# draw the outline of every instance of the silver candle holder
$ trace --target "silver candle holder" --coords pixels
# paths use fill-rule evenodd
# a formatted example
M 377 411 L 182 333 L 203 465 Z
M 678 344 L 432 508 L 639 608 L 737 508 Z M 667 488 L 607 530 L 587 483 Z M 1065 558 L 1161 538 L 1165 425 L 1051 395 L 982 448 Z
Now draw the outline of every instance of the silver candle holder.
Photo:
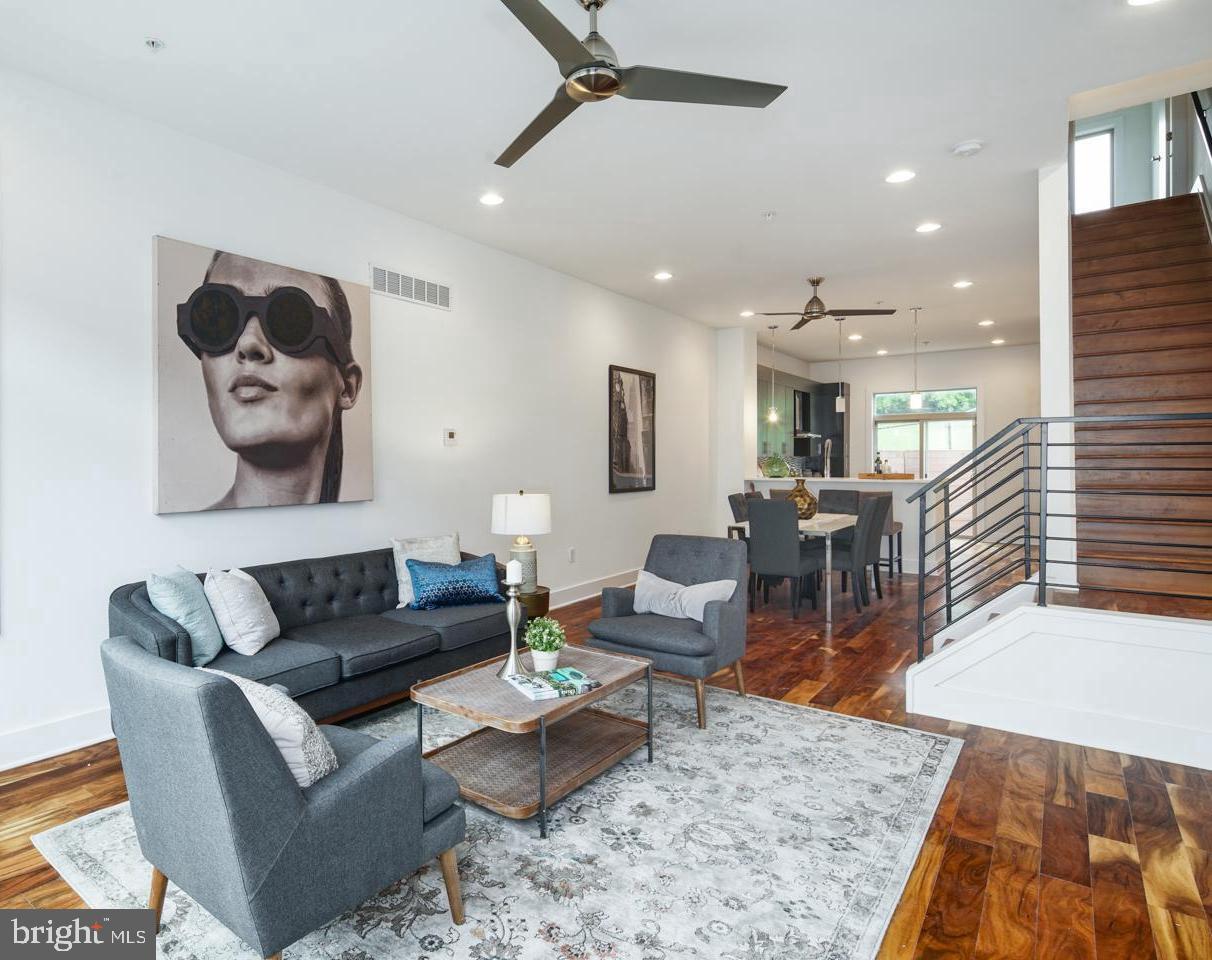
M 508 656 L 496 675 L 501 679 L 511 675 L 530 676 L 530 672 L 523 667 L 518 652 L 518 630 L 521 620 L 521 605 L 518 599 L 519 593 L 519 588 L 517 584 L 507 584 L 506 616 L 510 632 L 511 644 Z

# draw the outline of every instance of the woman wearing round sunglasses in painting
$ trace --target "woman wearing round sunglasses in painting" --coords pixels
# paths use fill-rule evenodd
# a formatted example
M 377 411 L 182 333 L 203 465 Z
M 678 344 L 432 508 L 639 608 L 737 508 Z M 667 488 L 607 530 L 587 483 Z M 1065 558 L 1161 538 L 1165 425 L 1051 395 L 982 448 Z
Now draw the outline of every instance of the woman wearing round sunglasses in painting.
M 177 310 L 177 334 L 201 362 L 211 419 L 224 444 L 238 456 L 232 488 L 209 509 L 331 502 L 339 500 L 343 459 L 341 415 L 356 404 L 364 377 L 351 352 L 351 309 L 339 284 L 330 278 L 217 250 L 201 284 Z

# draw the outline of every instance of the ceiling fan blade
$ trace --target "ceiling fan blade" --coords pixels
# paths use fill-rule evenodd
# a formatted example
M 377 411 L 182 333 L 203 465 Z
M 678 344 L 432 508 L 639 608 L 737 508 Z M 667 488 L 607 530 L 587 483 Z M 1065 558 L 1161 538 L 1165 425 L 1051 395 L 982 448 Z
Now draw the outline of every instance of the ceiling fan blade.
M 528 30 L 558 63 L 561 73 L 566 76 L 576 68 L 593 61 L 594 57 L 555 15 L 537 0 L 500 0 Z
M 582 104 L 567 95 L 565 87 L 561 84 L 552 100 L 497 159 L 495 164 L 509 168 Z
M 619 94 L 630 99 L 709 104 L 761 108 L 767 106 L 788 88 L 784 86 L 638 65 L 621 70 L 622 82 Z
M 799 317 L 803 316 L 803 311 L 794 311 L 796 312 L 776 313 L 770 313 L 764 312 L 756 314 L 759 316 L 779 317 L 782 316 L 792 316 Z
M 827 315 L 835 317 L 846 318 L 860 316 L 877 316 L 894 315 L 897 311 L 894 309 L 872 309 L 838 310 L 832 309 L 827 311 Z
M 811 322 L 812 318 L 807 316 L 801 316 L 801 319 L 791 327 L 791 332 L 799 329 Z

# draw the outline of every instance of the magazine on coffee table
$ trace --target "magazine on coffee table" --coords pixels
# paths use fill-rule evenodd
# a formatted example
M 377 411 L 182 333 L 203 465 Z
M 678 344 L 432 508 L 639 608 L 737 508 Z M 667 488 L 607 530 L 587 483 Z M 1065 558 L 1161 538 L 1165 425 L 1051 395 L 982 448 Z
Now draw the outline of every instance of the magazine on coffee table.
M 600 682 L 594 680 L 575 668 L 557 668 L 556 670 L 539 672 L 529 675 L 509 675 L 506 679 L 515 689 L 532 700 L 537 701 L 577 696 L 601 686 Z

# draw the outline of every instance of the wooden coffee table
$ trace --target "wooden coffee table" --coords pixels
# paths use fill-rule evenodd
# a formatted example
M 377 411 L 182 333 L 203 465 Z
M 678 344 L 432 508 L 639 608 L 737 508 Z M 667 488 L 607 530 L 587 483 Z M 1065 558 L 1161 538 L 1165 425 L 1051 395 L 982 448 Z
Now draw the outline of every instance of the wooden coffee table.
M 603 685 L 577 697 L 533 702 L 496 675 L 504 656 L 413 685 L 410 696 L 416 704 L 418 742 L 423 742 L 423 705 L 475 721 L 483 727 L 423 755 L 450 773 L 459 783 L 461 796 L 509 818 L 524 819 L 539 815 L 540 837 L 547 838 L 547 808 L 644 744 L 652 763 L 652 666 L 647 659 L 570 645 L 561 650 L 560 665 L 577 668 Z M 647 683 L 647 723 L 594 708 L 593 704 L 641 678 Z M 534 669 L 529 652 L 520 655 L 526 669 Z

